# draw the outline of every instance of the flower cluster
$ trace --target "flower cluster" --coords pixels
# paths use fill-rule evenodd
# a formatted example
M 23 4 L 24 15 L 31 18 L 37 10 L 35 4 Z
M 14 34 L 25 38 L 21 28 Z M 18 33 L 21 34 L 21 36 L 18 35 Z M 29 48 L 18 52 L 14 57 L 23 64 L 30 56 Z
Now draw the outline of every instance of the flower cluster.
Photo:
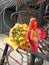
M 29 26 L 29 30 L 27 31 L 26 38 L 29 43 L 30 41 L 30 47 L 33 52 L 37 52 L 38 51 L 39 41 L 39 40 L 43 40 L 46 36 L 46 34 L 45 30 L 41 27 L 36 27 L 38 26 L 38 22 L 37 22 L 36 18 L 31 18 L 30 21 Z

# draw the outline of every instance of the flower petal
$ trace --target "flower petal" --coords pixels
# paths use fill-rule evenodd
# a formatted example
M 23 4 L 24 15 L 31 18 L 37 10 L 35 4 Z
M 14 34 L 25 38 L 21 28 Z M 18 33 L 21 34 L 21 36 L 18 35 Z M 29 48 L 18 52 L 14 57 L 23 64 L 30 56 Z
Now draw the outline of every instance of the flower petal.
M 36 18 L 31 18 L 30 20 L 29 27 L 30 31 L 32 29 L 36 29 L 37 27 L 37 23 Z
M 46 31 L 42 28 L 37 28 L 36 31 L 38 39 L 41 40 L 45 38 L 46 36 Z
M 33 52 L 37 52 L 38 50 L 39 42 L 37 41 L 38 42 L 32 41 L 34 42 L 30 43 L 30 48 Z

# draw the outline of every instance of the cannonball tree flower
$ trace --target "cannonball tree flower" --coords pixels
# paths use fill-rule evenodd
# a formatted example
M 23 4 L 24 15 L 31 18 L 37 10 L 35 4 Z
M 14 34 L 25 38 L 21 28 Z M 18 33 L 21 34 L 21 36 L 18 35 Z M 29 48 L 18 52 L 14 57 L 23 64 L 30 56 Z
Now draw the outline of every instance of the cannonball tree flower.
M 30 21 L 29 25 L 29 29 L 26 34 L 26 39 L 29 43 L 30 41 L 30 48 L 33 52 L 37 52 L 38 51 L 39 41 L 40 40 L 44 39 L 46 36 L 46 32 L 43 28 L 37 27 L 38 25 L 36 18 L 31 18 Z

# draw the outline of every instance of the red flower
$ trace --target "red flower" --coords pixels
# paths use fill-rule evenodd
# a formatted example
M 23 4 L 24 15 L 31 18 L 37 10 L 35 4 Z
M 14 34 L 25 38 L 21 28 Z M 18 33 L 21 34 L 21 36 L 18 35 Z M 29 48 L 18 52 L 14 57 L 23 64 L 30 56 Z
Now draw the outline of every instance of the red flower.
M 44 39 L 46 37 L 46 33 L 44 29 L 42 28 L 37 28 L 37 23 L 36 18 L 31 18 L 30 21 L 29 25 L 29 29 L 26 35 L 26 39 L 30 42 L 30 47 L 33 52 L 37 52 L 38 51 L 39 41 L 40 40 Z
M 37 28 L 37 25 L 36 18 L 31 18 L 30 20 L 29 27 L 30 31 L 32 28 L 35 29 Z

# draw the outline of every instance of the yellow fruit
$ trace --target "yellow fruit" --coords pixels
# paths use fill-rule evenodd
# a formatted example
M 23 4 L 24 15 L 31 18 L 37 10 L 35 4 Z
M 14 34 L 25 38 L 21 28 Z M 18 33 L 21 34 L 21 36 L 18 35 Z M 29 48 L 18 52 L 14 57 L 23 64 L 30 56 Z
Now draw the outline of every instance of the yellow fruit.
M 10 38 L 12 41 L 14 39 L 11 35 Z
M 23 46 L 23 42 L 20 42 L 20 47 Z
M 26 39 L 24 37 L 20 37 L 19 40 L 20 41 L 22 41 Z
M 26 36 L 26 31 L 22 31 L 23 36 Z
M 14 43 L 18 43 L 18 46 L 23 47 L 21 48 L 27 50 L 29 48 L 27 46 L 29 45 L 27 41 L 26 40 L 26 33 L 28 29 L 28 25 L 26 24 L 22 24 L 16 23 L 14 27 L 13 25 L 13 28 L 10 29 L 9 36 L 13 46 L 14 46 L 13 43 L 16 44 Z
M 27 28 L 29 26 L 26 24 L 22 24 L 24 25 L 22 26 Z
M 23 30 L 27 31 L 27 28 L 23 27 Z
M 25 52 L 27 50 L 26 46 L 21 46 L 21 47 Z
M 21 28 L 24 26 L 21 24 L 18 26 Z
M 13 28 L 17 28 L 20 24 L 18 23 L 16 23 Z

